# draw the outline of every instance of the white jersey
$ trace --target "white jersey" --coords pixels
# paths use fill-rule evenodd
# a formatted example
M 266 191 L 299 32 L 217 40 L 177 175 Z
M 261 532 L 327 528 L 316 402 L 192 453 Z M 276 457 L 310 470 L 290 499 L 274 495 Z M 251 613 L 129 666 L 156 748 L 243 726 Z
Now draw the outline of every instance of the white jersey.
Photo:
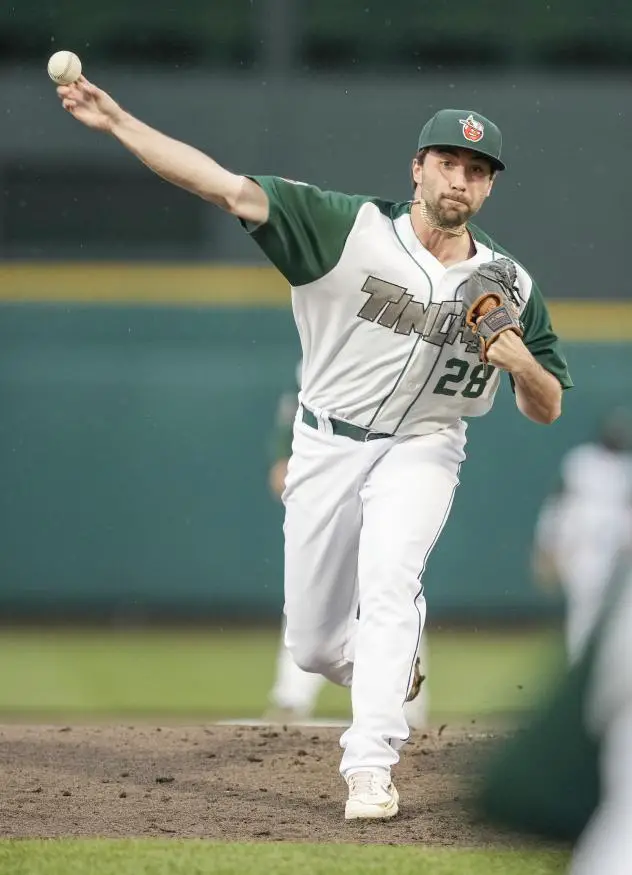
M 617 514 L 629 507 L 632 500 L 632 455 L 624 452 L 615 452 L 600 444 L 587 443 L 576 447 L 567 453 L 562 463 L 562 477 L 566 496 L 574 503 L 589 504 L 595 509 L 603 509 Z
M 611 451 L 599 444 L 587 443 L 574 448 L 564 457 L 561 468 L 563 493 L 551 502 L 549 512 L 544 514 L 540 522 L 539 540 L 555 553 L 562 568 L 578 569 L 573 577 L 584 578 L 584 570 L 592 569 L 595 560 L 611 569 L 619 551 L 628 545 L 632 536 L 632 457 L 627 453 Z M 588 580 L 586 586 L 592 588 L 596 584 Z
M 473 226 L 469 227 L 477 250 L 472 258 L 445 268 L 418 240 L 411 224 L 410 203 L 397 204 L 376 199 L 322 191 L 318 188 L 274 177 L 252 177 L 265 189 L 270 201 L 269 221 L 251 231 L 253 238 L 291 284 L 293 310 L 303 350 L 301 402 L 317 414 L 333 416 L 378 432 L 401 435 L 434 433 L 464 418 L 484 414 L 490 409 L 501 378 L 497 369 L 480 363 L 478 342 L 464 323 L 462 287 L 477 266 L 502 254 L 490 238 Z M 541 295 L 527 271 L 518 263 L 515 298 L 525 329 L 524 342 L 544 367 L 556 375 L 564 387 L 572 385 Z
M 577 446 L 566 454 L 561 465 L 562 492 L 548 499 L 540 513 L 536 529 L 536 545 L 552 557 L 567 602 L 566 635 L 568 653 L 572 660 L 579 656 L 600 612 L 604 592 L 623 554 L 632 544 L 632 457 L 627 453 L 611 451 L 602 445 L 589 443 Z

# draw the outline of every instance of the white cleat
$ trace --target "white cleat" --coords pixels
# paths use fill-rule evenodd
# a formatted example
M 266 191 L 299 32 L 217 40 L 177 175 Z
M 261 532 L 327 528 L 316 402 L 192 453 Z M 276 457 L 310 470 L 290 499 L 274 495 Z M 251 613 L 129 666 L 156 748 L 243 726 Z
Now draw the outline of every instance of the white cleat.
M 359 771 L 350 774 L 347 779 L 349 790 L 349 796 L 345 808 L 345 820 L 362 819 L 389 819 L 398 814 L 399 795 L 387 772 L 379 770 Z

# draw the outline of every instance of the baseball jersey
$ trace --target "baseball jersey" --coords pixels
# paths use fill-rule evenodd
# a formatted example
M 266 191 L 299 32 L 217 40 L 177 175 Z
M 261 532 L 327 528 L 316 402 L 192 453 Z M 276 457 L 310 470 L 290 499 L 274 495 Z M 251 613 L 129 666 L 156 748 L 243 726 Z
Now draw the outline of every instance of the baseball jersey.
M 619 551 L 629 546 L 632 540 L 632 455 L 622 452 L 614 452 L 599 443 L 586 443 L 573 448 L 565 455 L 561 467 L 562 492 L 547 501 L 540 515 L 536 529 L 536 544 L 555 555 L 568 595 L 575 598 L 588 595 L 599 596 Z
M 465 324 L 461 288 L 479 264 L 507 254 L 476 226 L 469 226 L 477 250 L 473 258 L 445 267 L 421 244 L 413 231 L 410 214 L 411 204 L 321 190 L 317 187 L 276 177 L 253 176 L 269 197 L 269 221 L 255 227 L 246 226 L 256 243 L 291 284 L 293 311 L 303 350 L 301 402 L 316 413 L 330 415 L 379 432 L 402 435 L 430 433 L 445 428 L 461 418 L 482 415 L 490 409 L 501 377 L 496 369 L 479 361 L 479 343 Z M 558 378 L 564 389 L 572 384 L 541 293 L 526 270 L 518 262 L 515 298 L 525 330 L 524 341 L 537 360 Z
M 598 443 L 587 443 L 577 446 L 568 452 L 562 461 L 562 478 L 564 489 L 564 494 L 573 500 L 600 507 L 605 506 L 614 508 L 618 512 L 628 508 L 632 502 L 632 457 L 629 453 L 613 451 Z

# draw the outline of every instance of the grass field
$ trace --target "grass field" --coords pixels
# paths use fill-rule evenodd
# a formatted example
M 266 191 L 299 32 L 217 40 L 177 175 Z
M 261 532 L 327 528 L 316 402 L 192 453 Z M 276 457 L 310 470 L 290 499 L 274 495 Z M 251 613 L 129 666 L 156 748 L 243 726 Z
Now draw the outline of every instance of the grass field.
M 432 850 L 407 846 L 401 847 L 341 845 L 218 844 L 200 841 L 97 841 L 12 841 L 0 843 L 0 871 L 5 875 L 84 875 L 91 872 L 100 875 L 249 875 L 294 875 L 298 871 L 316 875 L 375 875 L 379 873 L 403 875 L 551 875 L 564 872 L 567 856 L 561 853 L 538 853 Z
M 143 631 L 73 630 L 5 630 L 0 631 L 0 663 L 11 669 L 0 674 L 0 714 L 41 717 L 72 715 L 82 718 L 130 715 L 212 719 L 257 717 L 263 713 L 274 672 L 278 634 L 273 630 L 149 630 Z M 428 670 L 431 710 L 434 719 L 473 719 L 518 713 L 531 706 L 548 684 L 560 660 L 560 641 L 555 631 L 474 632 L 445 631 L 430 633 Z M 348 715 L 348 692 L 329 684 L 320 698 L 318 714 L 342 719 Z

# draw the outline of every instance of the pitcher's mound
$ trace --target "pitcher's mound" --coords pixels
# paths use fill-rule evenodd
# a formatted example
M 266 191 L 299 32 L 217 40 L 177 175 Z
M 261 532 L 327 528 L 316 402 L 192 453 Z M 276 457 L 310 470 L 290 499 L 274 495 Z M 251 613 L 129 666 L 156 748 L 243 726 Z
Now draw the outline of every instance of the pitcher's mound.
M 477 823 L 466 808 L 467 797 L 490 742 L 488 734 L 448 728 L 443 732 L 418 733 L 404 750 L 394 776 L 401 798 L 401 815 L 388 823 L 344 822 L 343 813 L 347 787 L 339 775 L 339 728 L 248 726 L 5 726 L 0 727 L 0 761 L 3 765 L 0 786 L 0 829 L 4 837 L 108 836 L 113 837 L 151 836 L 200 837 L 221 840 L 266 840 L 416 843 L 459 846 L 511 845 L 511 837 L 501 837 L 491 828 Z

